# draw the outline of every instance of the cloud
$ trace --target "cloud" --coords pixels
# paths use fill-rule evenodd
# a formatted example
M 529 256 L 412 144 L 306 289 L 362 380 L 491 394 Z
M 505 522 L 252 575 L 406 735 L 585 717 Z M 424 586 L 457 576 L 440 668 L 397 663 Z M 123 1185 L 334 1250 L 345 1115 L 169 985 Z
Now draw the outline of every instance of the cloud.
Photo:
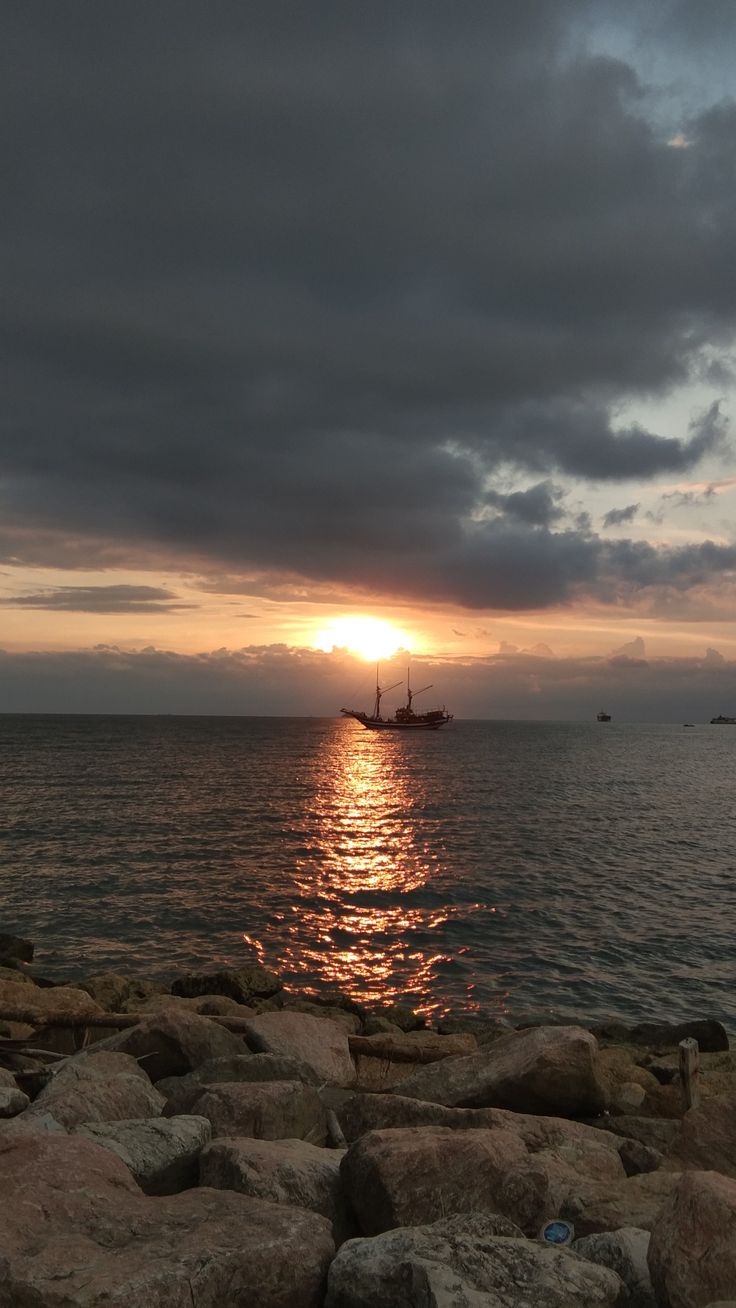
M 633 521 L 640 507 L 639 503 L 634 503 L 622 508 L 609 510 L 603 517 L 603 527 L 606 528 L 619 525 Z
M 341 652 L 330 653 L 272 645 L 183 655 L 153 648 L 131 651 L 108 646 L 65 653 L 0 653 L 0 712 L 79 712 L 176 713 L 337 716 L 340 704 L 362 684 L 355 702 L 371 703 L 371 671 L 365 664 Z M 707 721 L 717 712 L 729 712 L 736 703 L 736 661 L 698 657 L 643 660 L 625 657 L 551 658 L 546 654 L 515 650 L 484 657 L 415 660 L 415 677 L 434 683 L 436 695 L 459 717 L 573 719 L 593 722 L 602 702 L 618 721 Z
M 611 652 L 611 657 L 636 659 L 643 660 L 646 656 L 645 641 L 640 637 L 636 637 L 632 641 L 625 643 Z
M 715 401 L 684 437 L 617 420 L 622 404 L 683 385 L 734 337 L 736 306 L 727 276 L 734 240 L 733 103 L 709 105 L 662 133 L 641 70 L 602 49 L 613 18 L 637 31 L 636 10 L 556 0 L 537 6 L 470 0 L 460 25 L 451 6 L 329 5 L 317 16 L 289 0 L 277 9 L 246 2 L 208 19 L 178 5 L 92 7 L 78 18 L 53 5 L 18 6 L 0 50 L 1 125 L 12 181 L 0 214 L 0 246 L 6 258 L 0 329 L 7 369 L 0 476 L 1 558 L 79 567 L 92 548 L 119 562 L 164 559 L 194 569 L 481 606 L 532 608 L 565 600 L 629 556 L 607 553 L 583 524 L 561 531 L 559 478 L 611 483 L 683 472 L 725 449 L 725 414 Z M 481 486 L 510 470 L 520 484 L 539 477 L 537 485 L 484 500 Z M 657 35 L 674 49 L 686 17 L 669 11 Z M 477 523 L 489 506 L 501 512 L 497 524 Z M 681 130 L 690 148 L 668 146 Z
M 165 589 L 142 585 L 119 584 L 104 586 L 67 586 L 55 587 L 29 594 L 0 599 L 0 606 L 66 612 L 111 614 L 130 613 L 163 613 L 196 608 L 193 604 L 168 602 L 178 598 L 174 593 Z

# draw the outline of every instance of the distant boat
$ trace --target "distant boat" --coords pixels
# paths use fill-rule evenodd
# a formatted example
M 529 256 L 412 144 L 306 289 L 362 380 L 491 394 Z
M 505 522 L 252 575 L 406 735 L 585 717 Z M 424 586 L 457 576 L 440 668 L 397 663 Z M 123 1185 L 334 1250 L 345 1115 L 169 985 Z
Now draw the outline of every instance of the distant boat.
M 732 717 L 720 715 L 711 719 L 710 722 L 713 725 L 718 725 L 727 724 L 736 725 L 736 717 Z
M 382 717 L 380 710 L 382 696 L 402 683 L 398 682 L 387 688 L 382 689 L 379 684 L 378 666 L 376 672 L 376 689 L 373 712 L 369 714 L 363 711 L 342 708 L 341 712 L 344 716 L 353 718 L 366 728 L 372 730 L 435 730 L 451 721 L 454 717 L 443 707 L 421 714 L 416 714 L 411 704 L 415 697 L 432 688 L 431 684 L 418 691 L 412 691 L 410 685 L 410 668 L 407 674 L 407 704 L 397 709 L 394 717 L 386 718 Z
M 694 727 L 695 724 L 694 724 L 690 722 L 685 722 L 683 725 L 684 728 L 690 728 Z
M 597 722 L 607 722 L 611 721 L 611 715 L 602 710 L 597 713 Z

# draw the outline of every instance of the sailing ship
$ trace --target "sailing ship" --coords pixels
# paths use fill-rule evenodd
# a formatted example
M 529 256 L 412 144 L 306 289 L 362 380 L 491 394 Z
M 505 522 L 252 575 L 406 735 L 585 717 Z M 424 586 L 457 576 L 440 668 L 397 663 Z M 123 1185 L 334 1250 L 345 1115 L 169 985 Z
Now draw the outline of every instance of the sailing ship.
M 603 710 L 600 710 L 597 715 L 597 722 L 611 722 L 611 715 L 607 713 Z
M 393 717 L 384 718 L 381 714 L 381 698 L 390 691 L 403 683 L 399 681 L 386 688 L 381 688 L 379 684 L 379 670 L 377 665 L 376 672 L 376 689 L 373 712 L 369 714 L 355 709 L 342 708 L 341 712 L 344 716 L 353 718 L 366 728 L 372 730 L 435 730 L 451 721 L 453 717 L 444 706 L 424 713 L 415 713 L 412 701 L 419 695 L 432 688 L 431 684 L 413 692 L 410 683 L 410 668 L 407 673 L 407 701 L 405 705 L 398 708 Z
M 736 717 L 732 717 L 719 715 L 710 720 L 710 725 L 721 725 L 725 724 L 736 725 Z

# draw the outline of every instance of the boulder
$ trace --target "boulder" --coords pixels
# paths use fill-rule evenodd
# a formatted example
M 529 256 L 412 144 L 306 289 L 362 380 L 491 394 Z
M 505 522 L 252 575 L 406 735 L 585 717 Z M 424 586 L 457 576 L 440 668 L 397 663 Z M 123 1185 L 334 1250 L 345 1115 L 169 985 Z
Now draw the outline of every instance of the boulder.
M 650 1237 L 650 1232 L 634 1228 L 621 1228 L 620 1230 L 591 1235 L 575 1241 L 573 1248 L 578 1255 L 602 1266 L 608 1267 L 618 1275 L 628 1290 L 627 1308 L 657 1308 L 650 1276 L 647 1259 Z
M 250 1016 L 254 1011 L 223 995 L 204 995 L 192 998 L 185 998 L 167 993 L 157 993 L 144 998 L 130 997 L 123 1002 L 123 1011 L 130 1013 L 134 1012 L 144 1014 L 158 1013 L 171 1008 L 197 1013 L 203 1016 L 233 1016 L 241 1018 Z
M 142 1001 L 155 994 L 159 994 L 165 991 L 165 987 L 161 984 L 145 978 L 130 978 L 116 973 L 108 972 L 91 976 L 80 983 L 80 988 L 91 996 L 103 1011 L 119 1013 L 126 1011 L 125 1004 L 132 999 Z
M 639 1142 L 641 1145 L 665 1156 L 679 1133 L 679 1123 L 675 1120 L 670 1120 L 644 1117 L 634 1114 L 599 1118 L 592 1124 L 611 1133 Z
M 171 993 L 185 998 L 191 998 L 207 995 L 223 995 L 242 1005 L 247 1005 L 253 1000 L 259 998 L 268 998 L 278 993 L 281 988 L 281 980 L 275 973 L 256 966 L 210 973 L 197 974 L 191 973 L 176 979 L 171 986 Z
M 331 1222 L 337 1244 L 356 1232 L 349 1213 L 340 1173 L 340 1166 L 344 1151 L 321 1148 L 300 1139 L 264 1140 L 225 1137 L 215 1140 L 205 1148 L 200 1157 L 200 1184 L 214 1188 L 232 1190 L 274 1203 L 291 1205 L 319 1213 Z
M 53 1052 L 72 1053 L 85 1042 L 86 1033 L 84 1028 L 72 1028 L 55 1025 L 53 1020 L 69 1016 L 79 1017 L 88 1014 L 98 1014 L 102 1011 L 88 993 L 75 987 L 63 986 L 48 988 L 28 985 L 26 977 L 16 980 L 0 980 L 0 1011 L 13 1009 L 31 1011 L 33 1018 L 30 1025 L 11 1023 L 12 1038 L 25 1039 L 35 1032 L 38 1045 Z
M 165 1101 L 154 1088 L 134 1058 L 127 1055 L 104 1052 L 93 1052 L 75 1056 L 62 1064 L 23 1115 L 23 1120 L 47 1113 L 69 1131 L 81 1123 L 155 1117 L 161 1114 Z
M 579 1236 L 617 1230 L 623 1227 L 633 1227 L 651 1231 L 663 1207 L 679 1180 L 679 1173 L 662 1170 L 627 1177 L 616 1185 L 600 1184 L 583 1196 L 573 1197 L 565 1213 L 559 1214 L 572 1220 Z
M 409 1229 L 392 1230 L 373 1239 L 355 1239 L 343 1244 L 330 1268 L 325 1308 L 494 1308 L 600 1308 L 615 1308 L 625 1291 L 616 1273 L 575 1256 L 574 1252 L 518 1238 L 510 1224 L 494 1216 L 471 1214 Z
M 588 1207 L 617 1190 L 626 1177 L 617 1154 L 579 1143 L 537 1151 L 528 1155 L 506 1173 L 496 1195 L 497 1207 L 520 1226 L 527 1235 L 535 1236 L 545 1220 L 556 1215 L 572 1221 L 577 1230 L 586 1229 L 582 1220 Z
M 573 1027 L 540 1027 L 508 1034 L 475 1055 L 441 1060 L 417 1072 L 396 1086 L 399 1094 L 448 1106 L 471 1107 L 504 1107 L 524 1112 L 573 1116 L 597 1115 L 606 1105 L 606 1093 L 598 1072 L 596 1040 L 585 1030 Z
M 651 1049 L 674 1049 L 685 1038 L 696 1038 L 701 1052 L 714 1052 L 729 1049 L 728 1035 L 722 1023 L 713 1019 L 696 1019 L 679 1023 L 645 1022 L 629 1027 L 619 1023 L 592 1024 L 591 1031 L 604 1042 L 611 1039 L 618 1044 L 632 1044 Z
M 283 1011 L 300 1012 L 322 1019 L 331 1020 L 344 1029 L 348 1035 L 359 1033 L 362 1028 L 361 1018 L 357 1013 L 344 1008 L 330 1006 L 295 997 L 284 997 Z
M 97 1044 L 97 1048 L 129 1054 L 141 1061 L 152 1082 L 165 1077 L 183 1075 L 193 1070 L 207 1060 L 244 1053 L 244 1044 L 242 1038 L 228 1031 L 217 1023 L 197 1014 L 168 1008 L 162 1012 L 145 1017 L 136 1025 L 125 1029 Z
M 262 1013 L 246 1023 L 246 1039 L 253 1051 L 281 1055 L 297 1059 L 311 1067 L 322 1084 L 349 1085 L 355 1081 L 355 1069 L 349 1052 L 348 1035 L 344 1028 L 329 1020 L 304 1014 L 283 1010 L 278 1012 Z
M 83 1136 L 112 1151 L 123 1161 L 143 1191 L 150 1195 L 166 1195 L 178 1193 L 197 1184 L 200 1152 L 211 1140 L 211 1126 L 207 1118 L 192 1116 L 178 1116 L 169 1118 L 126 1120 L 116 1122 L 88 1123 L 75 1129 L 74 1134 Z
M 714 1170 L 736 1179 L 736 1096 L 725 1098 L 704 1098 L 698 1106 L 686 1112 L 667 1152 L 668 1165 L 681 1169 Z
M 87 1139 L 49 1136 L 0 1137 L 0 1172 L 3 1177 L 4 1212 L 0 1229 L 1 1303 L 6 1308 L 72 1308 L 132 1308 L 222 1308 L 233 1303 L 263 1308 L 317 1308 L 322 1302 L 326 1272 L 334 1247 L 327 1220 L 311 1212 L 269 1204 L 227 1191 L 199 1189 L 164 1198 L 143 1195 L 120 1159 Z
M 452 1214 L 473 1212 L 500 1213 L 504 1211 L 499 1197 L 506 1174 L 526 1158 L 526 1150 L 517 1136 L 503 1131 L 474 1130 L 456 1131 L 443 1127 L 421 1127 L 370 1132 L 350 1147 L 341 1166 L 345 1189 L 364 1235 L 373 1235 L 396 1227 L 421 1225 Z
M 185 1076 L 164 1078 L 156 1083 L 156 1087 L 170 1102 L 169 1112 L 177 1104 L 188 1104 L 196 1097 L 202 1086 L 221 1083 L 276 1081 L 282 1080 L 301 1081 L 305 1084 L 318 1085 L 318 1079 L 312 1068 L 296 1059 L 278 1055 L 246 1053 L 207 1061 Z
M 0 1119 L 11 1118 L 22 1112 L 28 1106 L 30 1101 L 28 1096 L 20 1090 L 11 1072 L 0 1066 Z
M 317 1145 L 324 1144 L 328 1136 L 326 1111 L 316 1088 L 299 1082 L 279 1081 L 254 1083 L 225 1083 L 203 1086 L 187 1106 L 187 1112 L 206 1117 L 210 1121 L 214 1136 L 245 1136 L 260 1139 L 305 1139 Z M 167 1104 L 164 1115 L 169 1115 L 171 1110 Z
M 20 970 L 22 965 L 18 963 L 15 967 L 11 965 L 0 965 L 0 982 L 9 982 L 12 984 L 20 984 L 28 986 L 35 987 L 36 983 L 33 977 L 27 972 Z M 29 1004 L 33 1001 L 29 999 L 27 1001 Z
M 8 959 L 28 963 L 32 962 L 34 955 L 34 946 L 32 942 L 21 937 L 5 933 L 0 933 L 0 960 Z
M 652 1282 L 660 1303 L 668 1308 L 700 1308 L 733 1294 L 736 1287 L 736 1181 L 712 1171 L 683 1173 L 653 1226 L 648 1258 Z

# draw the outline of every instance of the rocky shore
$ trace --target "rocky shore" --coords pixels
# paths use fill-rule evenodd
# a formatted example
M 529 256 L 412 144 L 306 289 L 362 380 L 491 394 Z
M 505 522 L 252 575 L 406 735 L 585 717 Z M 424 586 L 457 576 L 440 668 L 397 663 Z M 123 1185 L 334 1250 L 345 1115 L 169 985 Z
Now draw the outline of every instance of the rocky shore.
M 302 996 L 284 992 L 277 976 L 258 967 L 181 976 L 172 983 L 107 974 L 58 985 L 32 968 L 32 944 L 0 934 L 0 1308 L 115 1305 L 130 1308 L 606 1308 L 736 1308 L 736 1057 L 720 1022 L 526 1026 L 520 1030 L 459 1015 L 431 1027 L 405 1007 L 367 1012 L 344 995 Z M 694 1040 L 699 1069 L 683 1083 L 681 1042 Z

